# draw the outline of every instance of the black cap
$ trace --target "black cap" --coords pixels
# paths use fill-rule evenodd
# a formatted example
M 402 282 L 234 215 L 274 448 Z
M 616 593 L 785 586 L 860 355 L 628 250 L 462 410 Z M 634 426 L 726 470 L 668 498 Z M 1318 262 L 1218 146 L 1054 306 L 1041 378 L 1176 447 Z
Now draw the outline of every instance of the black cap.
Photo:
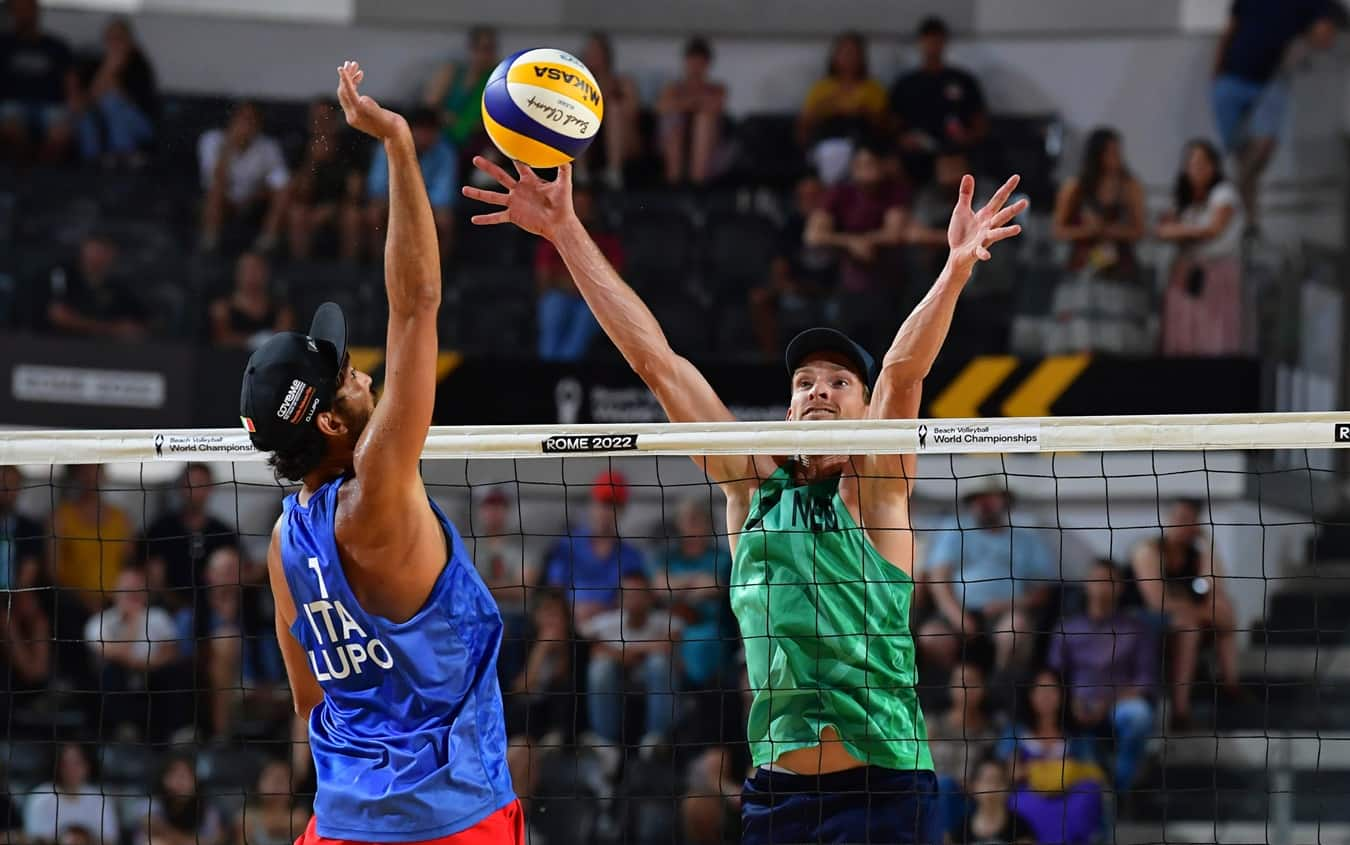
M 857 374 L 864 378 L 867 386 L 871 388 L 874 384 L 878 374 L 874 358 L 860 345 L 841 332 L 831 328 L 818 327 L 805 330 L 792 339 L 786 348 L 785 361 L 789 375 L 793 374 L 810 354 L 820 351 L 833 351 L 841 353 L 853 363 Z
M 316 311 L 308 333 L 286 332 L 272 336 L 250 356 L 243 378 L 240 409 L 241 421 L 255 447 L 263 451 L 278 451 L 294 443 L 307 426 L 312 425 L 317 413 L 331 409 L 339 379 L 339 370 L 347 352 L 346 320 L 340 306 L 326 301 Z

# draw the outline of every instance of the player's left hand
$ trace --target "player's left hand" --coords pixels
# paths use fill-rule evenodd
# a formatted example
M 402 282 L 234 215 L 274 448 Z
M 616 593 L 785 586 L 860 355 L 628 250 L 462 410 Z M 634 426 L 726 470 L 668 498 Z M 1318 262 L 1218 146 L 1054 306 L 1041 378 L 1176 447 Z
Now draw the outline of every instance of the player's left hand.
M 951 253 L 950 260 L 957 268 L 970 271 L 977 262 L 991 259 L 989 247 L 998 242 L 1019 235 L 1022 226 L 1008 223 L 1028 207 L 1026 198 L 1004 207 L 1020 180 L 1020 176 L 1013 175 L 978 212 L 973 211 L 974 177 L 966 174 L 961 181 L 958 200 L 950 221 L 948 231 L 948 242 Z

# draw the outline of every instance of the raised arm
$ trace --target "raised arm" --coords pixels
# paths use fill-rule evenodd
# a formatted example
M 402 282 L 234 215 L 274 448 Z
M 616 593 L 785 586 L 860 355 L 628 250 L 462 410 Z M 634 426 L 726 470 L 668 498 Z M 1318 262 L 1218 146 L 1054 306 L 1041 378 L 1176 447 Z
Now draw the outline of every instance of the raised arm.
M 435 395 L 437 345 L 437 315 L 441 298 L 441 274 L 437 232 L 409 127 L 404 118 L 357 91 L 364 74 L 355 62 L 347 62 L 340 70 L 339 100 L 349 124 L 382 142 L 388 160 L 389 204 L 385 258 L 385 280 L 389 306 L 384 395 L 356 446 L 354 459 L 363 506 L 401 508 L 410 500 L 424 497 L 417 467 L 431 421 Z
M 973 211 L 971 203 L 974 189 L 974 178 L 968 175 L 962 179 L 958 201 L 948 228 L 949 258 L 933 286 L 903 323 L 884 357 L 870 409 L 870 417 L 885 419 L 913 418 L 918 413 L 921 387 L 946 339 L 958 299 L 978 262 L 990 259 L 989 246 L 1020 233 L 1020 225 L 1007 225 L 1028 206 L 1026 199 L 1004 207 L 1020 178 L 1011 177 L 979 212 Z
M 657 320 L 633 289 L 615 271 L 573 212 L 571 194 L 571 165 L 560 166 L 556 181 L 544 182 L 529 167 L 517 162 L 518 179 L 480 156 L 473 161 L 477 167 L 495 178 L 507 191 L 493 192 L 467 186 L 462 189 L 465 196 L 494 205 L 504 206 L 504 210 L 471 218 L 476 225 L 512 223 L 553 243 L 598 322 L 632 368 L 652 390 L 671 421 L 730 421 L 735 419 L 700 372 L 689 361 L 672 349 Z M 747 479 L 752 473 L 746 457 L 709 456 L 695 459 L 715 482 L 722 483 Z
M 923 384 L 946 339 L 958 299 L 973 271 L 975 264 L 990 259 L 989 246 L 1020 233 L 1021 227 L 1010 222 L 1028 206 L 1025 199 L 1004 207 L 1019 181 L 1019 176 L 1010 177 L 981 210 L 975 212 L 972 207 L 974 178 L 967 174 L 961 182 L 958 200 L 948 227 L 949 258 L 933 286 L 904 322 L 883 358 L 868 416 L 875 419 L 913 419 L 919 414 Z M 917 460 L 911 453 L 900 458 L 905 478 L 914 479 Z M 874 462 L 893 463 L 896 456 L 874 456 Z

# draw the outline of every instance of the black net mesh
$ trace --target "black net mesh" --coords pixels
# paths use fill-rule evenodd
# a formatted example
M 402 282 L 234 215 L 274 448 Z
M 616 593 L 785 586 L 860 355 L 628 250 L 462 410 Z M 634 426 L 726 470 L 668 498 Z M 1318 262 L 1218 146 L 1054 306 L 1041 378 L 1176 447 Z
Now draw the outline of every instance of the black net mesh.
M 1347 689 L 1347 535 L 1330 516 L 1339 476 L 1325 452 L 925 456 L 911 506 L 916 561 L 909 619 L 891 618 L 889 636 L 911 632 L 914 669 L 938 782 L 936 811 L 953 842 L 1337 842 L 1350 832 Z M 294 717 L 278 644 L 264 560 L 283 493 L 258 464 L 154 464 L 5 467 L 0 476 L 0 584 L 4 589 L 1 758 L 10 837 L 66 843 L 290 843 L 307 825 L 315 784 L 304 723 Z M 740 841 L 740 817 L 752 766 L 746 727 L 753 686 L 729 594 L 737 589 L 722 494 L 685 458 L 425 461 L 427 490 L 452 518 L 504 618 L 499 664 L 513 780 L 526 809 L 530 842 L 720 843 Z M 897 799 L 863 784 L 844 803 L 882 808 Z

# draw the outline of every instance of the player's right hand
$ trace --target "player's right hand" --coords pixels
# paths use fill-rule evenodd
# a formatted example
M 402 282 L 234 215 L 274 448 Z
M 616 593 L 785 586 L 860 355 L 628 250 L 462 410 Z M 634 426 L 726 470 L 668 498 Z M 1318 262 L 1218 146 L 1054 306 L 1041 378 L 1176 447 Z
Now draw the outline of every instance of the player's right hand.
M 364 73 L 357 62 L 348 60 L 338 69 L 339 81 L 337 95 L 348 124 L 358 130 L 381 140 L 388 138 L 406 127 L 406 121 L 398 114 L 382 107 L 372 97 L 358 93 L 358 88 L 364 77 Z
M 498 165 L 479 155 L 472 160 L 476 167 L 494 178 L 505 190 L 501 191 L 489 191 L 466 185 L 462 190 L 465 196 L 488 204 L 505 207 L 502 211 L 476 215 L 470 221 L 477 225 L 512 223 L 529 232 L 552 240 L 574 216 L 572 201 L 571 163 L 563 164 L 557 170 L 557 177 L 552 181 L 544 181 L 528 166 L 519 161 L 514 164 L 519 178 L 512 176 Z

